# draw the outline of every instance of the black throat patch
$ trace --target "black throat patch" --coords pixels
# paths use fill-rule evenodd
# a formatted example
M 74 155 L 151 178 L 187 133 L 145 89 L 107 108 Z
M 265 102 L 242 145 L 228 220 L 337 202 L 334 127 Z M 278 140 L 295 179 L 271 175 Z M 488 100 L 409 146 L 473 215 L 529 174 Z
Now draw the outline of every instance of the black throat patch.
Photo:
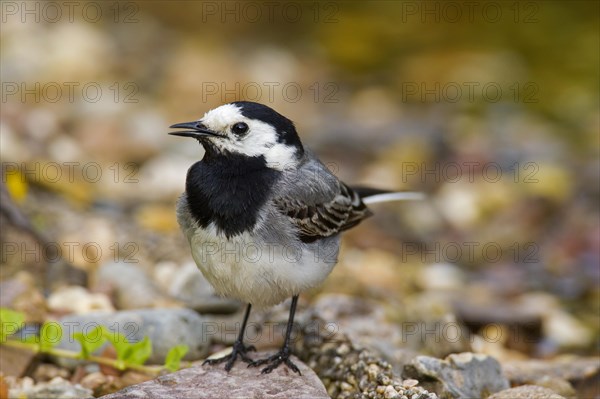
M 207 227 L 211 222 L 215 223 L 218 233 L 230 238 L 253 228 L 257 221 L 258 212 L 265 203 L 273 185 L 280 178 L 281 172 L 267 167 L 264 157 L 250 157 L 238 154 L 218 154 L 207 152 L 202 161 L 196 163 L 188 170 L 186 184 L 186 191 L 190 213 L 201 227 Z

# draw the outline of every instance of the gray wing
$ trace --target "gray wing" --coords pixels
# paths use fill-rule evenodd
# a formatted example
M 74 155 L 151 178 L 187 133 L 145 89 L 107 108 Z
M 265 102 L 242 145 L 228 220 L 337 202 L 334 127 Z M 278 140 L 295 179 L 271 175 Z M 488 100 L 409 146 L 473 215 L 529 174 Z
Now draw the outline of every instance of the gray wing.
M 292 223 L 298 228 L 298 236 L 304 242 L 309 243 L 319 239 L 335 235 L 354 226 L 372 214 L 356 192 L 337 179 L 326 167 L 310 154 L 308 154 L 308 159 L 296 170 L 287 173 L 282 184 L 282 192 L 274 199 L 274 203 L 280 212 L 287 216 Z

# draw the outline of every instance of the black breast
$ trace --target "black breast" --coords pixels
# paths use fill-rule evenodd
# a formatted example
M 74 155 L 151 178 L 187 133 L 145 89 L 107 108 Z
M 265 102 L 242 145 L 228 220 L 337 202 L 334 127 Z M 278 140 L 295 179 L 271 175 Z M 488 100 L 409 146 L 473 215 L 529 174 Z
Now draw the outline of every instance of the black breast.
M 264 157 L 249 157 L 242 155 L 226 154 L 228 155 L 207 156 L 201 161 L 193 165 L 188 171 L 186 183 L 186 191 L 190 213 L 200 226 L 206 227 L 213 221 L 216 225 L 218 232 L 223 233 L 229 238 L 252 228 L 257 220 L 258 212 L 265 203 L 271 191 L 271 188 L 280 176 L 281 172 L 268 168 L 265 161 Z

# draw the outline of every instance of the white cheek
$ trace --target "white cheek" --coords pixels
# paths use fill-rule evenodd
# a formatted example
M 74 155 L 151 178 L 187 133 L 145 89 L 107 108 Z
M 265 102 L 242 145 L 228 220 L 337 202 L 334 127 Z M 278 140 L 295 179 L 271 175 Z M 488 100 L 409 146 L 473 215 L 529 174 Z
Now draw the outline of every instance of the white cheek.
M 258 156 L 263 155 L 269 167 L 278 170 L 282 170 L 296 166 L 297 163 L 296 158 L 295 149 L 289 146 L 277 142 L 277 133 L 273 127 L 265 123 L 257 121 L 248 121 L 251 131 L 248 136 L 239 141 L 232 143 L 235 146 L 235 150 L 248 156 Z
M 235 140 L 234 144 L 239 151 L 249 156 L 256 156 L 264 154 L 268 149 L 267 147 L 276 144 L 276 135 L 273 129 L 269 127 L 265 127 L 261 126 L 256 123 L 252 123 L 251 130 L 248 135 L 240 140 Z
M 279 170 L 283 170 L 295 167 L 297 164 L 295 149 L 293 147 L 287 146 L 283 144 L 277 144 L 266 151 L 265 158 L 268 166 L 273 169 Z

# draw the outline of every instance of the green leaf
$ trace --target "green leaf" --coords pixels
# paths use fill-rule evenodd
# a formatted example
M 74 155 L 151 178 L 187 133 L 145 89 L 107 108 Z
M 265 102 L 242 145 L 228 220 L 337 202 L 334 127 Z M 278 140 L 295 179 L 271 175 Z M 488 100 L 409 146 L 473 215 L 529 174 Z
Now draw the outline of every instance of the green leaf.
M 111 331 L 104 327 L 103 331 L 103 335 L 114 347 L 117 353 L 117 360 L 116 364 L 118 369 L 124 369 L 128 365 L 141 365 L 152 355 L 152 345 L 150 340 L 147 336 L 142 340 L 136 343 L 130 343 L 124 335 L 120 333 Z
M 27 343 L 30 344 L 39 344 L 39 341 L 40 339 L 38 335 L 31 334 L 27 334 L 21 338 L 21 342 Z
M 49 322 L 42 325 L 40 332 L 39 343 L 41 352 L 46 352 L 58 344 L 61 340 L 63 333 L 62 327 L 59 323 L 55 322 Z
M 72 337 L 77 340 L 81 346 L 81 351 L 79 355 L 82 359 L 88 359 L 92 354 L 96 350 L 102 346 L 106 341 L 106 337 L 103 333 L 103 328 L 99 324 L 97 327 L 90 331 L 86 334 L 82 332 L 75 332 Z
M 123 359 L 127 364 L 140 365 L 144 364 L 149 357 L 151 356 L 152 352 L 152 345 L 150 339 L 146 336 L 143 340 L 136 343 L 130 344 L 126 352 L 125 358 Z
M 15 333 L 22 328 L 25 320 L 25 315 L 21 312 L 14 311 L 10 309 L 4 308 L 0 308 L 0 342 L 5 342 L 6 338 L 11 335 Z
M 180 362 L 182 358 L 186 355 L 190 348 L 186 345 L 182 344 L 174 347 L 170 349 L 166 357 L 164 367 L 168 370 L 172 372 L 179 370 L 180 366 Z
M 110 330 L 103 326 L 102 327 L 102 333 L 105 338 L 112 344 L 115 349 L 117 353 L 117 360 L 123 361 L 126 358 L 128 349 L 131 345 L 127 339 L 123 334 L 116 332 Z

